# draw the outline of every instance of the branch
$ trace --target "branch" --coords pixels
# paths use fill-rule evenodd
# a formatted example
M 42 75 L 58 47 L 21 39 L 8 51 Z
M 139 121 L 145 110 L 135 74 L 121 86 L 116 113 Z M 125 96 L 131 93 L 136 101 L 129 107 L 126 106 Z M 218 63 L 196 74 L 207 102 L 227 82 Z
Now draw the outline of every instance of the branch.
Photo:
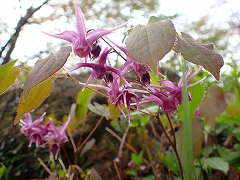
M 27 23 L 29 18 L 44 5 L 50 0 L 45 0 L 41 5 L 36 8 L 34 8 L 31 6 L 27 11 L 26 15 L 20 19 L 18 23 L 16 29 L 15 27 L 15 32 L 12 34 L 10 38 L 7 42 L 2 48 L 0 52 L 0 57 L 2 57 L 2 54 L 4 50 L 5 50 L 7 46 L 10 46 L 5 57 L 3 59 L 2 65 L 3 65 L 10 61 L 10 56 L 12 52 L 15 47 L 16 42 L 20 32 L 21 31 L 23 26 Z

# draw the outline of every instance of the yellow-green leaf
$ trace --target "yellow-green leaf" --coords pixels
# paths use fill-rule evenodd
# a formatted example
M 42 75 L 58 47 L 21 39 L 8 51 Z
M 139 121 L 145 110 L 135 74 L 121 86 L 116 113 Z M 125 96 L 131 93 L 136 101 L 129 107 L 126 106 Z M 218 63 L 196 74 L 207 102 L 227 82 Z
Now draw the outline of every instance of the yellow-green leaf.
M 118 118 L 121 113 L 120 109 L 118 108 L 120 107 L 115 107 L 113 104 L 109 103 L 108 102 L 108 106 L 110 114 L 109 119 L 113 120 L 114 121 L 118 120 Z
M 22 117 L 25 114 L 35 109 L 36 108 L 47 98 L 51 91 L 54 84 L 54 78 L 49 78 L 47 79 L 30 90 L 29 94 L 26 99 L 25 101 L 23 98 L 23 93 L 21 96 L 20 102 L 17 109 L 17 116 L 15 117 L 14 124 L 18 123 L 18 122 Z
M 76 105 L 74 122 L 76 127 L 83 119 L 85 119 L 88 109 L 88 105 L 93 95 L 93 91 L 90 91 L 92 90 L 85 88 L 87 89 L 81 90 L 79 91 Z
M 0 67 L 0 94 L 1 94 L 7 90 L 14 82 L 19 75 L 19 73 L 20 71 L 14 67 L 15 62 L 16 64 L 16 59 L 15 61 L 12 61 Z

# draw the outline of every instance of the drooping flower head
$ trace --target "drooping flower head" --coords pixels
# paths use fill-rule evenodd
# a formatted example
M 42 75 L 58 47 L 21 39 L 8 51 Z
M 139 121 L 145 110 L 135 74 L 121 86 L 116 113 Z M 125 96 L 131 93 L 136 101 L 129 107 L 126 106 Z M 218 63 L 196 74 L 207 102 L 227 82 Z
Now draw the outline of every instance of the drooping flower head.
M 68 138 L 65 132 L 70 120 L 70 117 L 67 122 L 63 124 L 60 128 L 58 128 L 51 122 L 53 121 L 49 121 L 46 125 L 47 132 L 45 136 L 44 135 L 45 140 L 49 145 L 49 151 L 50 155 L 53 155 L 55 151 L 55 157 L 56 159 L 60 150 L 60 144 L 64 143 L 68 141 Z
M 90 54 L 95 47 L 93 47 L 95 42 L 101 37 L 111 33 L 116 30 L 126 25 L 128 22 L 114 28 L 107 30 L 99 30 L 99 29 L 88 32 L 86 30 L 83 14 L 81 9 L 77 4 L 76 0 L 74 0 L 75 13 L 76 19 L 76 26 L 77 32 L 71 31 L 65 31 L 59 34 L 51 34 L 44 32 L 44 33 L 54 37 L 62 39 L 72 43 L 73 50 L 75 54 L 82 58 L 83 58 L 87 59 Z
M 32 143 L 36 143 L 36 147 L 38 147 L 43 144 L 45 143 L 44 136 L 46 133 L 46 131 L 44 127 L 40 124 L 43 120 L 45 115 L 45 113 L 38 119 L 34 121 L 33 122 L 32 117 L 29 113 L 25 115 L 25 121 L 21 119 L 20 121 L 21 131 L 25 136 L 29 136 L 29 147 L 31 147 Z
M 172 113 L 176 111 L 178 107 L 178 105 L 182 103 L 182 92 L 183 78 L 180 78 L 180 79 L 177 85 L 174 83 L 168 80 L 162 80 L 159 82 L 163 85 L 161 86 L 156 86 L 152 85 L 148 90 L 151 95 L 146 97 L 142 99 L 141 103 L 143 103 L 156 102 L 161 108 L 163 113 L 171 114 Z M 204 78 L 197 82 L 192 84 L 190 84 L 193 77 L 194 77 L 199 73 L 202 68 L 200 68 L 192 74 L 189 68 L 186 73 L 187 88 L 190 88 L 198 84 L 204 80 Z M 191 95 L 189 92 L 188 95 L 189 100 L 192 100 Z
M 30 140 L 29 146 L 33 145 L 32 144 L 32 143 L 36 143 L 36 147 L 44 147 L 49 144 L 49 151 L 50 155 L 53 155 L 55 151 L 55 158 L 57 157 L 60 150 L 60 144 L 64 143 L 68 141 L 68 139 L 65 133 L 65 131 L 67 127 L 70 120 L 70 117 L 67 122 L 62 125 L 59 129 L 55 127 L 55 125 L 50 121 L 44 125 L 40 124 L 43 120 L 45 115 L 45 113 L 38 119 L 34 121 L 32 120 L 31 113 L 30 115 L 29 113 L 25 115 L 25 120 L 21 119 L 20 122 L 20 126 L 22 126 L 21 131 L 25 136 L 29 136 L 29 142 Z

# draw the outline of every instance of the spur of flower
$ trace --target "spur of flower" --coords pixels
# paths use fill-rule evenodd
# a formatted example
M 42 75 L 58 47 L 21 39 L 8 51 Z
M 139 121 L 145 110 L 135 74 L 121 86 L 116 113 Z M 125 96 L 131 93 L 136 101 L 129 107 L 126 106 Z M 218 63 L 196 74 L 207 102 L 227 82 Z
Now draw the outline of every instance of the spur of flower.
M 52 34 L 44 32 L 45 34 L 58 38 L 65 40 L 71 43 L 72 43 L 73 50 L 75 54 L 82 58 L 83 58 L 87 59 L 90 54 L 95 46 L 95 42 L 100 38 L 111 33 L 116 30 L 126 25 L 128 22 L 122 24 L 118 26 L 108 30 L 101 30 L 99 29 L 87 32 L 86 29 L 83 14 L 81 9 L 77 4 L 76 0 L 74 0 L 75 13 L 76 19 L 76 26 L 77 32 L 71 31 L 65 31 L 59 34 Z

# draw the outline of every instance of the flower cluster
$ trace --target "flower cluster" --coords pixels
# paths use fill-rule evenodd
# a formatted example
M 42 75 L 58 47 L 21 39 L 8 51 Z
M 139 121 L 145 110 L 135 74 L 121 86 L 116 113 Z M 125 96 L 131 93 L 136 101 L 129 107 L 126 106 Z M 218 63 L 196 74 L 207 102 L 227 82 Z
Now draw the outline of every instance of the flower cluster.
M 126 117 L 125 113 L 122 107 L 124 106 L 127 110 L 128 119 L 131 119 L 130 113 L 132 108 L 138 110 L 142 104 L 149 103 L 155 103 L 160 107 L 163 113 L 170 114 L 175 112 L 182 100 L 181 96 L 182 92 L 182 85 L 183 79 L 181 78 L 177 84 L 174 83 L 168 80 L 160 80 L 158 85 L 151 84 L 150 74 L 151 68 L 146 64 L 138 62 L 131 58 L 128 53 L 126 47 L 120 46 L 105 36 L 108 46 L 102 52 L 102 46 L 98 44 L 98 39 L 103 37 L 126 25 L 128 22 L 108 30 L 95 30 L 87 31 L 85 25 L 83 14 L 81 9 L 77 4 L 76 0 L 74 0 L 75 13 L 76 17 L 76 26 L 77 32 L 71 31 L 66 31 L 59 34 L 51 34 L 44 32 L 48 35 L 65 40 L 71 43 L 74 54 L 85 59 L 85 62 L 80 62 L 70 71 L 72 71 L 82 68 L 91 68 L 91 73 L 88 79 L 85 83 L 79 83 L 85 86 L 89 86 L 98 88 L 104 90 L 108 96 L 108 102 L 119 108 L 124 116 Z M 60 144 L 64 143 L 68 141 L 65 131 L 71 118 L 58 129 L 54 124 L 50 121 L 43 125 L 44 114 L 37 120 L 33 121 L 30 114 L 25 114 L 25 120 L 20 120 L 21 132 L 26 136 L 28 136 L 30 141 L 29 146 L 35 143 L 37 147 L 44 147 L 49 146 L 49 152 L 51 156 L 55 153 L 55 158 L 57 157 L 60 150 Z M 108 55 L 113 52 L 117 52 L 119 50 L 118 54 L 125 60 L 125 62 L 122 68 L 118 69 L 112 66 L 108 58 Z M 187 87 L 190 88 L 203 80 L 191 85 L 191 81 L 201 69 L 200 67 L 197 71 L 192 74 L 189 69 L 186 73 Z M 135 79 L 128 80 L 125 78 L 130 71 L 137 77 Z M 90 84 L 93 79 L 97 79 L 103 82 L 100 84 Z M 158 71 L 158 76 L 163 77 L 163 75 Z M 191 101 L 191 95 L 189 92 L 188 96 Z
M 86 31 L 83 14 L 80 7 L 77 5 L 76 0 L 74 0 L 76 19 L 76 26 L 77 32 L 67 31 L 54 35 L 45 33 L 54 37 L 66 40 L 72 43 L 73 51 L 75 54 L 81 58 L 85 58 L 85 62 L 80 62 L 71 71 L 81 68 L 91 68 L 91 73 L 86 83 L 82 83 L 85 87 L 88 86 L 96 87 L 106 91 L 109 102 L 118 107 L 124 115 L 121 105 L 124 105 L 128 111 L 128 118 L 130 121 L 130 110 L 133 105 L 137 110 L 140 104 L 149 103 L 155 103 L 159 105 L 163 113 L 172 113 L 176 111 L 180 103 L 181 105 L 182 77 L 179 81 L 177 85 L 168 80 L 160 80 L 158 86 L 151 84 L 149 72 L 151 70 L 146 64 L 137 62 L 129 57 L 126 47 L 120 46 L 106 37 L 105 39 L 109 41 L 112 46 L 110 47 L 106 47 L 101 53 L 101 47 L 97 42 L 98 39 L 113 32 L 114 31 L 126 25 L 128 22 L 109 30 L 100 30 Z M 116 53 L 115 47 L 119 49 L 126 57 L 122 70 L 111 66 L 108 60 L 108 54 L 114 50 Z M 186 73 L 187 83 L 188 89 L 196 84 L 190 84 L 191 79 L 201 70 L 201 68 L 191 75 L 190 69 Z M 133 71 L 137 77 L 137 81 L 127 81 L 124 76 L 130 71 Z M 102 84 L 88 84 L 94 79 L 102 80 Z M 143 88 L 142 90 L 133 88 L 134 85 Z M 191 100 L 191 96 L 189 93 L 189 100 Z M 90 57 L 91 61 L 87 62 Z M 196 83 L 202 82 L 200 81 Z
M 70 119 L 65 123 L 58 129 L 51 121 L 48 122 L 44 125 L 41 124 L 44 118 L 45 114 L 45 113 L 38 119 L 34 121 L 33 121 L 31 116 L 29 113 L 25 115 L 25 120 L 21 119 L 20 121 L 21 131 L 24 135 L 29 137 L 29 148 L 34 142 L 36 145 L 36 147 L 44 147 L 49 146 L 49 151 L 50 155 L 53 155 L 55 151 L 55 157 L 56 159 L 60 150 L 60 144 L 64 143 L 68 141 L 68 139 L 65 133 L 65 131 L 68 125 Z

